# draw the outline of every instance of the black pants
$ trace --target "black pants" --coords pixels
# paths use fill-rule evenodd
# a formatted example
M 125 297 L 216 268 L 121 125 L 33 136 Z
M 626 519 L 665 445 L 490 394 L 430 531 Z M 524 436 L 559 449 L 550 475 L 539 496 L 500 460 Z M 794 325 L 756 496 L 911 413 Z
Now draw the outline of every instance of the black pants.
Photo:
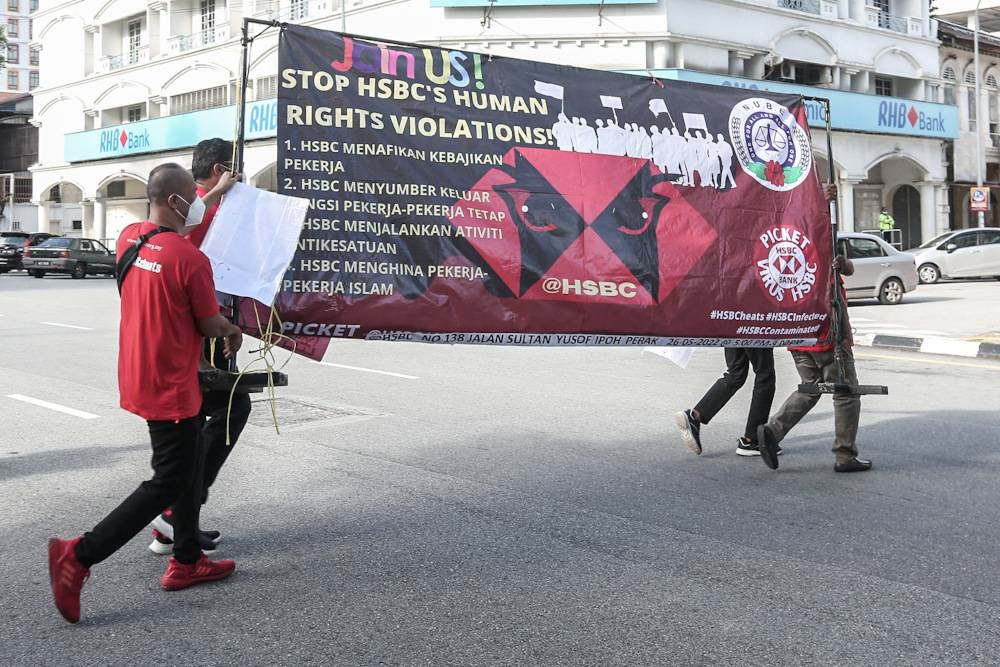
M 251 411 L 251 402 L 247 394 L 234 393 L 230 409 L 230 391 L 208 391 L 203 394 L 203 402 L 200 417 L 202 425 L 202 435 L 205 446 L 205 459 L 203 485 L 200 499 L 201 503 L 207 502 L 209 489 L 216 479 L 218 474 L 245 427 Z M 229 444 L 227 444 L 227 414 L 229 421 Z
M 775 391 L 774 353 L 772 348 L 728 348 L 724 349 L 727 366 L 727 370 L 705 394 L 695 407 L 701 423 L 706 424 L 717 414 L 746 382 L 751 364 L 755 375 L 752 399 L 746 424 L 745 437 L 755 443 L 757 427 L 767 422 Z
M 208 391 L 203 393 L 203 401 L 200 417 L 202 421 L 202 434 L 206 452 L 201 503 L 207 502 L 209 488 L 215 481 L 223 465 L 239 438 L 248 420 L 251 410 L 251 402 L 248 394 L 235 393 L 230 407 L 230 391 Z M 216 339 L 214 347 L 207 338 L 204 347 L 205 357 L 211 359 L 216 368 L 229 368 L 229 362 L 224 355 L 224 339 Z M 229 444 L 227 444 L 227 415 L 228 425 Z
M 77 559 L 87 568 L 108 558 L 136 535 L 167 507 L 172 505 L 174 509 L 174 558 L 183 563 L 195 563 L 201 554 L 197 533 L 200 508 L 199 493 L 202 488 L 203 450 L 201 439 L 200 418 L 193 417 L 178 421 L 147 421 L 152 449 L 151 465 L 154 473 L 152 479 L 142 482 L 139 487 L 93 529 L 85 534 L 76 549 Z

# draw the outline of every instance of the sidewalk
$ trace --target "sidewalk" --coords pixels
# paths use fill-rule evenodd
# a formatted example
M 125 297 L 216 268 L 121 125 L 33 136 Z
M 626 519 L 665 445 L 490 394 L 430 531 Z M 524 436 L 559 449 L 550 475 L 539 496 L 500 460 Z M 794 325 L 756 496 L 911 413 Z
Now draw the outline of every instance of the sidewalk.
M 882 306 L 870 301 L 852 302 L 849 309 L 856 345 L 936 354 L 1000 360 L 1000 281 L 992 280 L 952 281 L 929 285 L 921 285 L 913 292 L 907 294 L 901 304 L 894 306 Z

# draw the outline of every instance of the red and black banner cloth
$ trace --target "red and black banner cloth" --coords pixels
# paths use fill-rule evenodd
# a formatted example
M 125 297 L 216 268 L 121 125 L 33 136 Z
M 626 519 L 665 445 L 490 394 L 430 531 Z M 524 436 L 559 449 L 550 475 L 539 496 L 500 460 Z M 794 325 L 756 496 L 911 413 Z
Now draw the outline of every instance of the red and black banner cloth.
M 381 43 L 301 26 L 284 26 L 279 44 L 277 185 L 282 193 L 312 199 L 300 245 L 276 304 L 285 332 L 300 339 L 302 353 L 321 357 L 327 337 L 499 344 L 729 345 L 772 346 L 804 342 L 827 335 L 831 233 L 828 210 L 812 160 L 804 104 L 795 96 L 671 81 L 436 48 Z

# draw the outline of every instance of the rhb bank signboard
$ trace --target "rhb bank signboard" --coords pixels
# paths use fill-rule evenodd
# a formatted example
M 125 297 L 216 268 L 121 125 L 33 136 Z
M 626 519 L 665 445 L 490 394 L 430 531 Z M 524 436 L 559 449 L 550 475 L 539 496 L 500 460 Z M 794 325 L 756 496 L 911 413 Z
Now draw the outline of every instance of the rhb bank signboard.
M 957 106 L 901 99 L 808 86 L 709 74 L 679 69 L 653 70 L 654 75 L 667 79 L 695 82 L 754 91 L 768 91 L 826 98 L 830 100 L 832 128 L 841 130 L 943 139 L 956 139 L 959 135 Z M 821 103 L 806 99 L 808 123 L 814 127 L 825 127 L 826 121 Z M 644 70 L 640 75 L 649 76 Z
M 172 116 L 118 125 L 106 128 L 68 134 L 64 138 L 64 160 L 69 163 L 113 158 L 192 147 L 205 138 L 230 136 L 236 123 L 237 106 L 233 105 Z M 246 108 L 246 136 L 247 140 L 275 137 L 277 130 L 277 100 L 271 99 L 249 103 Z

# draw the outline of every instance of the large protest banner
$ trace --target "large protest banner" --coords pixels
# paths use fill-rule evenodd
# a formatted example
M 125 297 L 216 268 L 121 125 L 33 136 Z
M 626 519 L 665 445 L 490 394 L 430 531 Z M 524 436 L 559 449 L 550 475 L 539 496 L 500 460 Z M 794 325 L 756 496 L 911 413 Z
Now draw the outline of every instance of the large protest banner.
M 278 184 L 280 193 L 310 198 L 311 205 L 295 257 L 275 303 L 289 335 L 458 343 L 553 345 L 788 345 L 828 335 L 830 218 L 812 157 L 804 107 L 800 97 L 589 70 L 438 48 L 377 43 L 328 31 L 287 24 L 279 41 Z

